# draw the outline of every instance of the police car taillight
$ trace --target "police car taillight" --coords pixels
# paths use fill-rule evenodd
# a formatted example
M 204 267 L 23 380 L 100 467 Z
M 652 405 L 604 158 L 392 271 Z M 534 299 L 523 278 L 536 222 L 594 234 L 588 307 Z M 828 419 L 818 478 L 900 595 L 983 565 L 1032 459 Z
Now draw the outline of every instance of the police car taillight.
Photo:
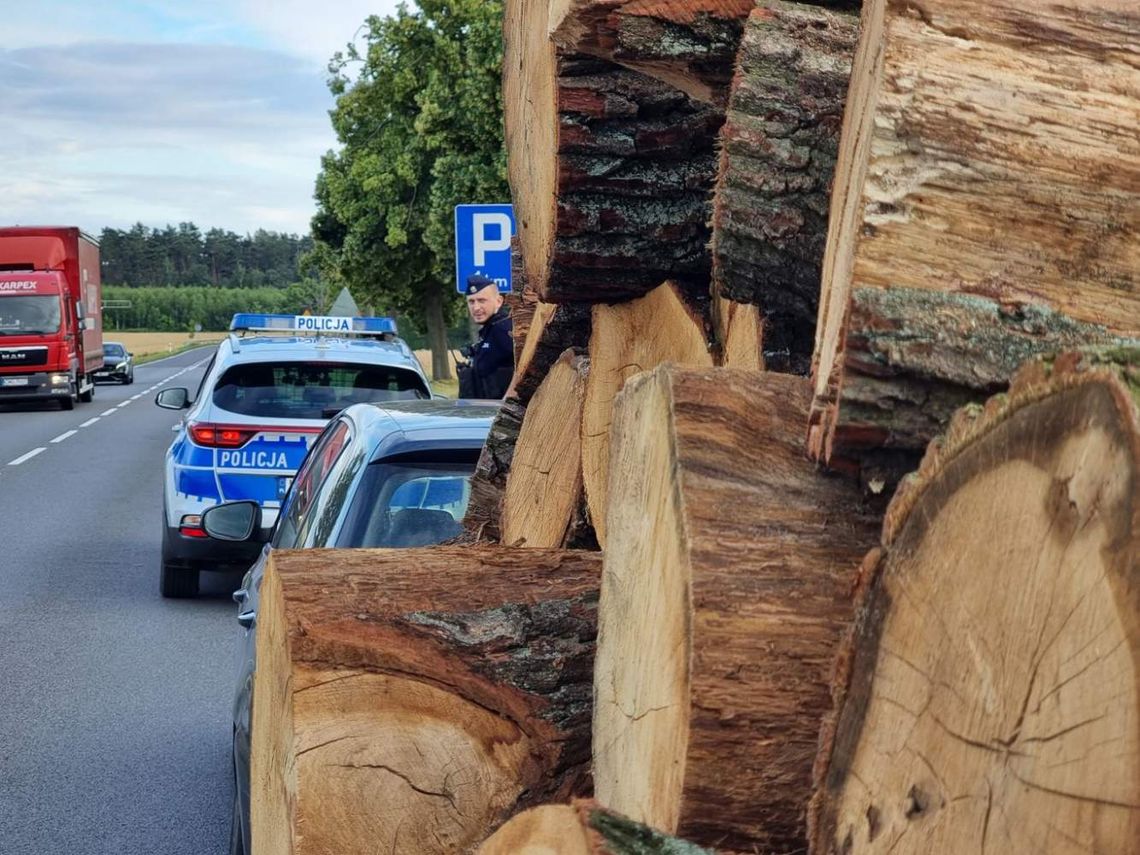
M 239 448 L 255 436 L 258 430 L 207 423 L 194 423 L 189 426 L 189 434 L 194 443 L 201 446 L 224 448 Z

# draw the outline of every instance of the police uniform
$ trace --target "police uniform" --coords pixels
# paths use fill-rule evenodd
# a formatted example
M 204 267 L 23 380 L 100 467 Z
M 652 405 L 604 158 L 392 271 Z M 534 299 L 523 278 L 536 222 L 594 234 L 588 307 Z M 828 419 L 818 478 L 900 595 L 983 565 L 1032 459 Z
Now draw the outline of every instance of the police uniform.
M 465 352 L 470 361 L 466 367 L 459 366 L 459 398 L 499 399 L 505 395 L 513 375 L 513 355 L 512 322 L 507 309 L 504 305 L 481 325 L 477 339 Z M 469 296 L 494 283 L 488 278 L 476 275 L 469 277 L 466 292 Z

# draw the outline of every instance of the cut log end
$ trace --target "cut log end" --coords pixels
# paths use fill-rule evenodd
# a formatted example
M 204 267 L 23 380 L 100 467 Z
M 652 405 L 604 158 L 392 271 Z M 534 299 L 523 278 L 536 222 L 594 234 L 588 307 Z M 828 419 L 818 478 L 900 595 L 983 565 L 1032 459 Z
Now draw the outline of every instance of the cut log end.
M 889 513 L 882 552 L 870 556 L 854 631 L 840 657 L 837 717 L 824 731 L 812 820 L 813 851 L 842 853 L 1019 851 L 1140 853 L 1140 444 L 1137 411 L 1128 387 L 1108 372 L 1059 372 L 1042 383 L 1020 383 L 1008 397 L 959 415 L 947 439 L 928 454 L 919 473 L 904 484 Z

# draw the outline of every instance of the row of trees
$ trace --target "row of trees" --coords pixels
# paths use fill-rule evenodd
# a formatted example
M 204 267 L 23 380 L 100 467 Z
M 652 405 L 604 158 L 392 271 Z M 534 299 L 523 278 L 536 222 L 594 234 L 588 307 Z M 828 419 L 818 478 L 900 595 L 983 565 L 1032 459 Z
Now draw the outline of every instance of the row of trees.
M 244 288 L 285 287 L 303 280 L 301 266 L 304 255 L 313 249 L 312 237 L 277 233 L 258 229 L 253 235 L 241 235 L 214 227 L 203 233 L 195 223 L 181 223 L 176 227 L 168 224 L 164 229 L 148 228 L 140 223 L 127 230 L 104 228 L 100 236 L 103 281 L 107 284 L 133 287 L 156 286 L 203 286 Z
M 316 186 L 318 211 L 313 221 L 313 260 L 322 277 L 349 286 L 357 300 L 409 318 L 427 332 L 436 379 L 448 378 L 447 329 L 463 310 L 454 287 L 453 207 L 460 202 L 508 202 L 501 88 L 502 34 L 502 0 L 418 0 L 415 10 L 402 5 L 393 17 L 368 17 L 364 42 L 332 58 L 330 86 L 337 102 L 330 116 L 341 147 L 325 155 Z
M 171 287 L 138 287 L 104 286 L 103 297 L 107 307 L 104 311 L 105 330 L 192 331 L 198 326 L 207 331 L 222 331 L 228 329 L 233 315 L 242 312 L 254 312 L 300 314 L 307 308 L 319 311 L 327 297 L 316 291 L 313 282 L 302 282 L 283 288 L 235 288 L 203 286 Z

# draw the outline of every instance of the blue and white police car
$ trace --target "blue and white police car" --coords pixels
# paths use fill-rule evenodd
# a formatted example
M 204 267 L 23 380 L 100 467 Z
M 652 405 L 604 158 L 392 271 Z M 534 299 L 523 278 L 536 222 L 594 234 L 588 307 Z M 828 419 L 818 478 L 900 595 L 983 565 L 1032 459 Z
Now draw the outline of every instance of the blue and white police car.
M 266 534 L 272 529 L 282 500 L 311 443 L 329 420 L 350 404 L 432 398 L 430 383 L 415 355 L 399 337 L 392 319 L 250 314 L 234 315 L 230 334 L 218 347 L 193 398 L 187 388 L 166 388 L 154 400 L 159 407 L 186 411 L 165 459 L 160 590 L 164 597 L 187 597 L 197 595 L 200 570 L 246 570 L 259 555 L 260 544 L 223 542 L 209 538 L 201 526 L 202 511 L 224 501 L 255 500 L 262 507 L 261 522 Z

